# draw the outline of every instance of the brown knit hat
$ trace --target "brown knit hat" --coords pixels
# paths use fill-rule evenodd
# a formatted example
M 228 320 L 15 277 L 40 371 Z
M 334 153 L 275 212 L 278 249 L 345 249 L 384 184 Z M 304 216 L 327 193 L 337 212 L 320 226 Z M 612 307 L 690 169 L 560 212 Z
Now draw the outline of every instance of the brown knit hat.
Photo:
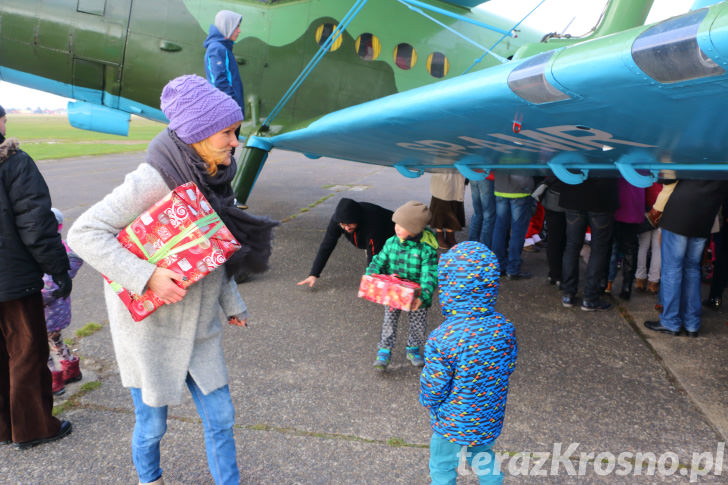
M 431 219 L 431 213 L 427 207 L 423 203 L 416 201 L 409 201 L 397 209 L 394 213 L 392 218 L 393 222 L 400 225 L 410 233 L 416 235 L 422 232 L 429 223 Z

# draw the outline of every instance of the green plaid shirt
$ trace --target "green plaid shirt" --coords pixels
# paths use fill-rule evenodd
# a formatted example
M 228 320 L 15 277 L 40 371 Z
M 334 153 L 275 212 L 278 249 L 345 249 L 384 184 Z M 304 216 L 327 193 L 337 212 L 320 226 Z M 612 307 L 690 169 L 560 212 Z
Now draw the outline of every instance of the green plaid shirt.
M 402 278 L 420 284 L 421 288 L 420 298 L 424 307 L 429 307 L 432 302 L 432 296 L 437 284 L 437 252 L 434 247 L 418 238 L 416 240 L 408 239 L 402 243 L 396 235 L 386 241 L 381 251 L 374 256 L 366 271 L 366 275 L 375 274 L 395 274 Z

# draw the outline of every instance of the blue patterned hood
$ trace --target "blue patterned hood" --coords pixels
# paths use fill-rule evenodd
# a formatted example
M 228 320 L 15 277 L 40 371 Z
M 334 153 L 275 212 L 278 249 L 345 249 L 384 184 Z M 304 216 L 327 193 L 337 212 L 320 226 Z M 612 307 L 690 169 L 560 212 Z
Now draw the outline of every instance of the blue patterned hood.
M 472 241 L 467 241 L 456 245 L 449 251 L 441 256 L 438 267 L 439 294 L 443 315 L 447 318 L 458 315 L 468 315 L 476 312 L 493 313 L 498 294 L 500 270 L 495 254 L 483 244 Z

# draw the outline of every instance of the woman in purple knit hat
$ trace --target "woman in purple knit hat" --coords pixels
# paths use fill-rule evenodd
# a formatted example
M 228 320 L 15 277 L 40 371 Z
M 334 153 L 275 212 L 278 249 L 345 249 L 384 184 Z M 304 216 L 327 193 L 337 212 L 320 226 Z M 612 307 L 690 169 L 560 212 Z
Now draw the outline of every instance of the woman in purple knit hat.
M 245 304 L 232 277 L 237 271 L 261 272 L 266 269 L 271 250 L 272 229 L 279 223 L 268 218 L 257 217 L 235 207 L 231 183 L 236 167 L 230 151 L 239 144 L 235 132 L 242 120 L 241 109 L 233 99 L 197 75 L 185 75 L 170 81 L 161 93 L 161 109 L 170 121 L 169 126 L 149 144 L 145 163 L 127 175 L 123 183 L 79 217 L 68 233 L 68 244 L 92 267 L 129 290 L 139 294 L 150 288 L 166 304 L 140 322 L 134 322 L 128 310 L 106 283 L 105 294 L 113 343 L 123 387 L 129 387 L 134 404 L 136 420 L 131 444 L 133 461 L 141 483 L 163 484 L 160 463 L 160 442 L 165 432 L 168 406 L 181 403 L 185 386 L 189 390 L 203 424 L 209 469 L 216 484 L 239 484 L 233 428 L 234 411 L 221 344 L 222 324 L 219 314 L 223 313 L 231 324 L 243 325 L 248 317 Z M 183 276 L 140 259 L 120 245 L 115 236 L 138 216 L 173 189 L 187 182 L 195 183 L 243 248 L 225 263 L 225 270 L 218 269 L 185 290 L 174 282 Z

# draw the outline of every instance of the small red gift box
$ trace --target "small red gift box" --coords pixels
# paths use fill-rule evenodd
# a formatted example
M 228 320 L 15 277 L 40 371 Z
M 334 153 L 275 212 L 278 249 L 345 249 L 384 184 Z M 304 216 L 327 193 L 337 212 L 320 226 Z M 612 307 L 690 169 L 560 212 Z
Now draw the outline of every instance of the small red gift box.
M 411 310 L 413 304 L 420 293 L 421 288 L 419 284 L 406 280 L 400 278 L 395 275 L 387 275 L 374 274 L 370 275 L 363 275 L 361 281 L 358 296 L 359 297 L 381 304 L 407 311 Z
M 178 187 L 138 217 L 117 236 L 122 245 L 137 256 L 161 267 L 170 269 L 187 277 L 186 281 L 176 282 L 180 287 L 185 288 L 200 280 L 216 268 L 223 264 L 241 247 L 195 184 L 190 182 Z M 135 294 L 103 276 L 128 308 L 134 321 L 140 321 L 164 304 L 150 289 L 142 295 Z

